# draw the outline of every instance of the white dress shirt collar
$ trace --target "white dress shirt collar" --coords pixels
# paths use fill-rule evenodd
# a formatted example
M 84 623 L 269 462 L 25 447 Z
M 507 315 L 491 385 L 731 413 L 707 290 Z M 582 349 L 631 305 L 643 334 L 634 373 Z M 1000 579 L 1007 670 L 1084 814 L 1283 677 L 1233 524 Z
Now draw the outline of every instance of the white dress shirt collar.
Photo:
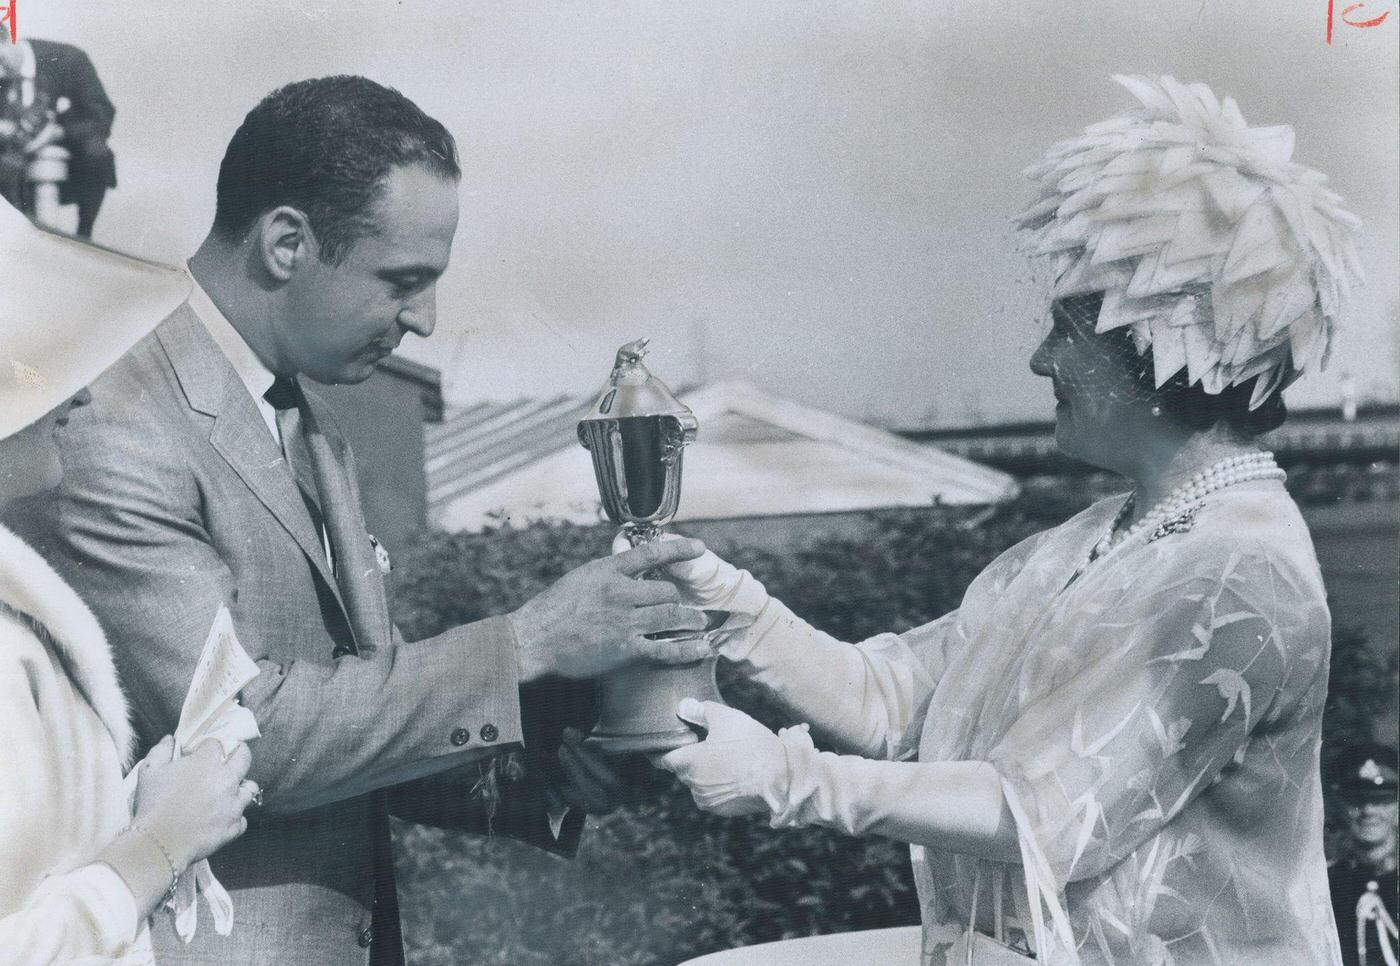
M 186 265 L 185 269 L 193 284 L 188 300 L 190 307 L 200 319 L 249 392 L 275 439 L 281 440 L 276 427 L 275 410 L 264 400 L 264 394 L 273 384 L 276 376 L 261 360 L 243 337 L 215 304 Z

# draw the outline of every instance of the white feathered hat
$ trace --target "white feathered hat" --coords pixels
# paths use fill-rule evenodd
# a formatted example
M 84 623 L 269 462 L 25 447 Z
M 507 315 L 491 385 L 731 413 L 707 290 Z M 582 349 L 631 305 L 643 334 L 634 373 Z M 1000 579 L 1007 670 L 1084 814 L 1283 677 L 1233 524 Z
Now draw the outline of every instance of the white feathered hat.
M 0 202 L 0 335 L 0 440 L 24 428 L 84 388 L 150 331 L 186 298 L 191 286 L 185 273 L 172 267 L 144 261 L 36 227 L 8 203 Z
M 1180 84 L 1174 78 L 1113 77 L 1142 103 L 1140 109 L 1088 127 L 1081 136 L 1059 142 L 1025 173 L 1041 187 L 1041 198 L 1017 220 L 1029 233 L 1031 253 L 1050 259 L 1054 280 L 1053 298 L 1103 291 L 1097 332 L 1129 326 L 1139 354 L 1151 347 L 1157 388 L 1185 367 L 1190 382 L 1213 394 L 1258 376 L 1249 407 L 1256 408 L 1274 390 L 1317 362 L 1325 365 L 1342 308 L 1361 272 L 1352 237 L 1361 222 L 1343 209 L 1321 173 L 1291 161 L 1295 137 L 1289 125 L 1249 128 L 1232 98 L 1219 101 L 1206 84 Z

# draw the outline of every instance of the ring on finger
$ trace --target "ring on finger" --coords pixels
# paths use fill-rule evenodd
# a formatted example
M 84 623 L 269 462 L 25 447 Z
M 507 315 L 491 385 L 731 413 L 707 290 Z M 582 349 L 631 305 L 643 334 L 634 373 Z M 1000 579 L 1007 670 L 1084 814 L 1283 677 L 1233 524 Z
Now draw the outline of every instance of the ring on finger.
M 240 789 L 250 789 L 250 804 L 254 806 L 261 806 L 263 802 L 263 797 L 261 788 L 254 780 L 246 779 L 240 782 Z

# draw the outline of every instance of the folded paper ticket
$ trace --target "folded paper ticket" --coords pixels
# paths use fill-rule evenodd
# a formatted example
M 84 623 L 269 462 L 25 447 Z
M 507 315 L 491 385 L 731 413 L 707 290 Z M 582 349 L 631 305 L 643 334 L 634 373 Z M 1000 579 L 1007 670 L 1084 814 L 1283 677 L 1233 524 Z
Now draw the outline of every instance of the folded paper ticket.
M 189 752 L 203 737 L 220 737 L 211 733 L 223 713 L 237 706 L 237 694 L 259 674 L 258 667 L 242 648 L 236 636 L 231 616 L 226 606 L 221 606 L 212 625 L 182 707 L 175 738 L 177 753 Z M 225 755 L 232 750 L 231 746 L 225 746 Z

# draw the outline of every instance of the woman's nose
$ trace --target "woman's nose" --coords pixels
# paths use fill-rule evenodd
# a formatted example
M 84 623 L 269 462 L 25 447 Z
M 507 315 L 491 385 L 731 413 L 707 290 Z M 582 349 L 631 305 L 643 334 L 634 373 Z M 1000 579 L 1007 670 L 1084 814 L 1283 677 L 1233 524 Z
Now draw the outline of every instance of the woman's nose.
M 1045 377 L 1053 377 L 1054 369 L 1048 336 L 1038 347 L 1031 357 L 1029 367 L 1034 374 Z

